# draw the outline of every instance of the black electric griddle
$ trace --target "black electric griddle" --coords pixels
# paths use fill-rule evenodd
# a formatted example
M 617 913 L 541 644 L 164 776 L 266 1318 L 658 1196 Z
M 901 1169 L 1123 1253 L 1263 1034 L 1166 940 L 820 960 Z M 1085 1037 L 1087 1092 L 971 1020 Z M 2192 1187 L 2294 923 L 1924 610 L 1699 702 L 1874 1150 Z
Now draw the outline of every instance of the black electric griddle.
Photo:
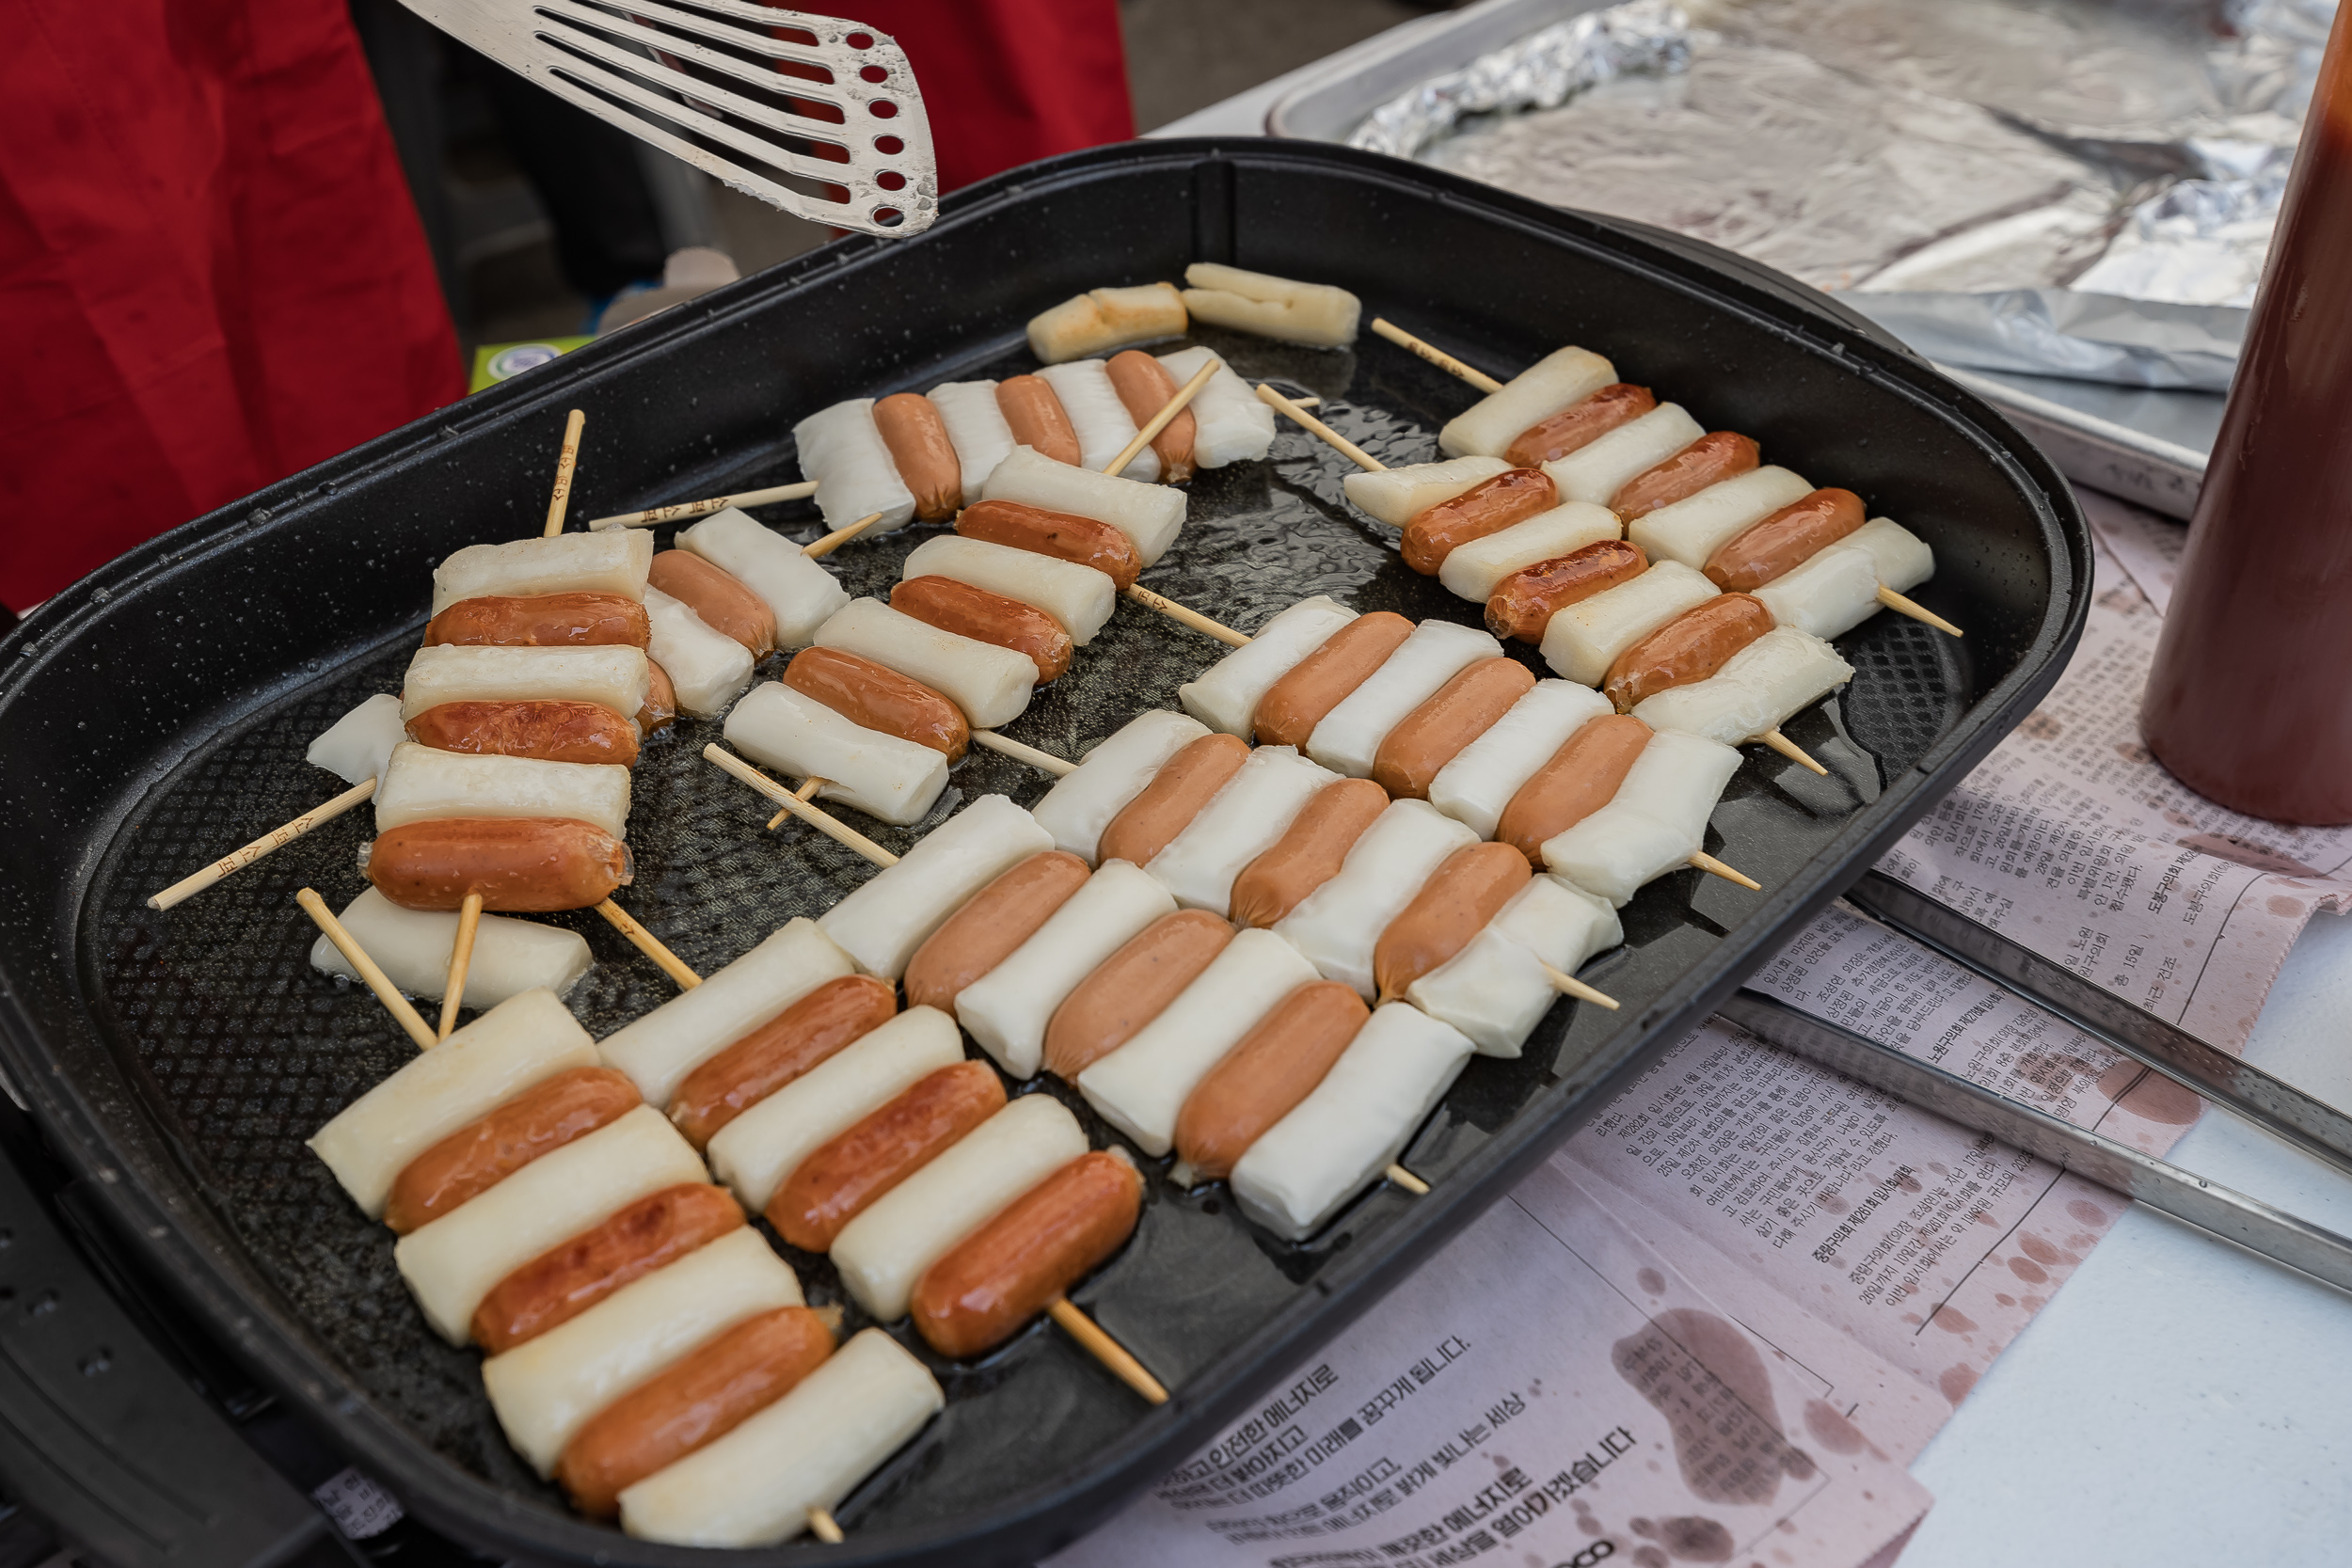
M 112 1225 L 237 1358 L 427 1522 L 485 1551 L 548 1561 L 673 1565 L 754 1559 L 973 1565 L 1032 1560 L 1069 1542 L 1186 1455 L 1549 1154 L 1647 1047 L 1679 1038 L 1968 769 L 2053 684 L 2082 626 L 2091 556 L 2084 523 L 2054 468 L 1992 410 L 1825 297 L 1692 242 L 1533 203 L 1429 169 L 1327 146 L 1237 140 L 1126 144 L 1025 167 L 948 198 L 934 228 L 904 243 L 851 237 L 662 314 L 179 529 L 62 593 L 0 644 L 0 1057 L 48 1141 L 98 1195 Z M 1086 288 L 1172 278 L 1199 259 L 1335 283 L 1472 362 L 1507 372 L 1574 341 L 1819 483 L 1848 486 L 1931 542 L 1940 569 L 1916 596 L 1969 631 L 1963 642 L 1883 613 L 1839 641 L 1858 678 L 1785 729 L 1833 770 L 1824 781 L 1755 747 L 1715 815 L 1708 848 L 1763 880 L 1761 895 L 1691 872 L 1661 879 L 1623 911 L 1628 942 L 1585 970 L 1625 1010 L 1558 1005 L 1518 1061 L 1475 1058 L 1405 1158 L 1433 1194 L 1376 1189 L 1299 1247 L 1248 1227 L 1216 1185 L 1187 1196 L 1154 1179 L 1138 1235 L 1076 1297 L 1176 1391 L 1152 1411 L 1043 1323 L 977 1366 L 943 1364 L 903 1330 L 948 1391 L 946 1412 L 844 1504 L 849 1544 L 723 1554 L 643 1544 L 577 1516 L 507 1449 L 481 1390 L 476 1357 L 433 1337 L 396 1278 L 389 1235 L 353 1210 L 302 1140 L 412 1053 L 370 996 L 312 972 L 295 887 L 350 899 L 363 810 L 161 916 L 145 895 L 342 787 L 301 759 L 310 737 L 364 694 L 394 689 L 425 612 L 431 567 L 460 546 L 536 533 L 565 409 L 587 411 L 575 518 L 794 478 L 789 424 L 833 401 L 1032 368 L 1021 332 L 1030 314 Z M 1202 474 L 1184 535 L 1146 585 L 1246 630 L 1305 594 L 1475 624 L 1480 611 L 1399 563 L 1391 534 L 1343 504 L 1340 457 L 1285 426 L 1271 460 Z M 763 833 L 769 805 L 699 759 L 718 724 L 684 722 L 639 765 L 629 910 L 706 974 L 794 914 L 820 912 L 872 872 L 806 829 Z M 1204 331 L 1245 375 L 1320 394 L 1325 419 L 1386 461 L 1422 461 L 1472 390 L 1368 334 L 1350 351 L 1311 351 Z M 1225 651 L 1126 605 L 1009 733 L 1073 757 Z M 587 913 L 553 918 L 588 935 L 599 965 L 568 1000 L 599 1036 L 673 993 L 653 967 Z M 1049 780 L 976 750 L 931 818 L 911 832 L 848 818 L 895 849 L 979 793 L 1034 801 Z M 919 527 L 831 558 L 851 593 L 885 593 Z M 815 1302 L 845 1299 L 826 1262 L 785 1249 Z M 804 502 L 767 515 L 803 539 L 819 526 Z M 1041 1084 L 1077 1108 L 1098 1145 L 1116 1139 L 1063 1085 Z

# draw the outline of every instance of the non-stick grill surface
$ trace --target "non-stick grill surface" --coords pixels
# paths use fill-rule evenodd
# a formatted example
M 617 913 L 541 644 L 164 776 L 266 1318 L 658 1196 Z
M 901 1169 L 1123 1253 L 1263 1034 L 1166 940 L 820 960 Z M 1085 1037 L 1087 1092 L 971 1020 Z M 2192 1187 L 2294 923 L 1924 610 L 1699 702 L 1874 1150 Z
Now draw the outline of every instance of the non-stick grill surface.
M 2022 489 L 1973 432 L 1740 323 L 1788 371 L 1760 380 L 1756 343 L 1698 308 L 1498 331 L 1498 309 L 1468 284 L 1383 296 L 1375 261 L 1283 229 L 1285 250 L 1233 259 L 1358 287 L 1368 302 L 1508 367 L 1571 338 L 1615 356 L 1621 372 L 1685 404 L 1710 428 L 1743 428 L 1819 483 L 1847 483 L 1936 544 L 1941 571 L 1918 596 L 1971 629 L 1963 643 L 1883 613 L 1840 641 L 1857 679 L 1786 729 L 1834 772 L 1824 781 L 1755 747 L 1718 810 L 1708 847 L 1766 882 L 1764 898 L 1690 871 L 1661 879 L 1623 911 L 1628 943 L 1586 971 L 1626 1011 L 1557 1006 L 1518 1061 L 1475 1058 L 1405 1161 L 1438 1189 L 1427 1200 L 1379 1188 L 1303 1248 L 1247 1226 L 1217 1186 L 1187 1196 L 1153 1180 L 1138 1235 L 1078 1299 L 1181 1395 L 1157 1417 L 1042 1323 L 977 1367 L 946 1365 L 900 1328 L 948 1389 L 948 1410 L 842 1511 L 854 1539 L 885 1547 L 892 1526 L 928 1536 L 941 1561 L 977 1560 L 938 1534 L 986 1523 L 1009 1560 L 1066 1539 L 1338 1323 L 1443 1237 L 1427 1221 L 1535 1160 L 1603 1078 L 1646 1039 L 1677 1032 L 1728 948 L 1767 942 L 1854 870 L 1854 824 L 1894 832 L 1882 795 L 1919 796 L 1922 759 L 1981 752 L 1986 695 L 2065 641 L 2074 560 L 2049 499 Z M 276 696 L 215 729 L 128 737 L 164 769 L 114 803 L 119 829 L 90 842 L 72 952 L 89 1029 L 59 1055 L 103 1127 L 143 1117 L 162 1171 L 177 1169 L 196 1204 L 174 1223 L 226 1235 L 223 1265 L 328 1383 L 305 1392 L 430 1513 L 542 1551 L 679 1560 L 576 1521 L 507 1446 L 482 1394 L 476 1354 L 451 1350 L 428 1330 L 391 1266 L 391 1236 L 353 1209 L 304 1140 L 412 1053 L 369 994 L 309 968 L 313 930 L 290 895 L 309 884 L 338 907 L 357 894 L 370 812 L 356 811 L 165 915 L 144 908 L 147 895 L 342 787 L 302 759 L 310 739 L 364 695 L 395 689 L 424 617 L 430 562 L 460 544 L 523 533 L 570 390 L 549 383 L 543 404 L 494 420 L 495 449 L 421 455 L 444 474 L 389 526 L 370 581 L 270 569 L 263 638 L 203 656 Z M 850 355 L 815 383 L 766 368 L 769 409 L 691 411 L 709 368 L 807 352 L 796 331 L 823 337 L 821 300 L 697 342 L 647 334 L 638 389 L 592 412 L 575 516 L 794 476 L 785 424 L 832 399 L 1032 368 L 1009 330 L 936 337 L 898 366 Z M 797 824 L 766 833 L 770 805 L 700 758 L 718 723 L 685 720 L 644 750 L 629 829 L 638 878 L 619 900 L 700 973 L 723 966 L 791 915 L 819 913 L 873 874 L 861 859 Z M 1343 504 L 1343 459 L 1285 424 L 1271 460 L 1202 474 L 1181 538 L 1147 585 L 1245 629 L 1307 594 L 1476 625 L 1480 610 L 1402 567 L 1390 531 Z M 1243 374 L 1320 393 L 1330 423 L 1391 464 L 1433 457 L 1436 428 L 1475 394 L 1369 337 L 1351 355 L 1205 332 Z M 1128 604 L 1008 733 L 1073 758 L 1214 661 L 1221 646 Z M 592 912 L 546 917 L 584 933 L 598 962 L 568 1002 L 597 1037 L 675 994 L 669 982 Z M 1035 801 L 1050 780 L 976 748 L 926 823 L 902 831 L 843 816 L 898 851 L 977 794 Z M 851 593 L 885 595 L 921 526 L 829 559 Z M 1079 284 L 1171 276 L 1197 249 L 1176 240 L 1173 255 L 1105 253 Z M 1851 439 L 1861 427 L 1976 464 L 1966 483 Z M 850 1305 L 825 1259 L 785 1249 L 813 1301 Z M 1014 319 L 1073 290 L 1064 277 L 1023 285 L 997 312 Z M 304 594 L 369 607 L 341 626 L 303 628 Z M 1281 166 L 1371 166 L 1349 154 L 1284 149 Z M 1072 1091 L 1047 1079 L 1102 1145 L 1118 1140 Z M 805 539 L 818 528 L 806 504 L 768 514 Z M 1808 390 L 1861 411 L 1843 422 L 1804 402 Z M 1208 175 L 1206 204 L 1236 200 L 1229 173 Z M 1315 203 L 1335 200 L 1329 177 L 1297 181 Z M 416 527 L 397 519 L 437 506 L 453 515 Z M 983 212 L 1019 211 L 1024 198 L 998 192 Z M 708 426 L 707 443 L 660 434 Z M 926 245 L 956 234 L 952 211 Z

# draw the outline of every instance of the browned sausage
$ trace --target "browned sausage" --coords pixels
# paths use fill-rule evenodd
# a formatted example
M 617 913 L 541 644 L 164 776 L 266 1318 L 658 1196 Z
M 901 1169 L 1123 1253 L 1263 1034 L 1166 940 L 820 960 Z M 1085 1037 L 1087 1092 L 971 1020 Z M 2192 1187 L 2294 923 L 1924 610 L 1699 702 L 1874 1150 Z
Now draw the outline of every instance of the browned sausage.
M 1705 576 L 1728 592 L 1751 592 L 1809 560 L 1815 553 L 1860 530 L 1866 523 L 1866 509 L 1859 496 L 1841 488 L 1820 488 L 1768 516 L 1719 546 L 1705 563 Z
M 795 1001 L 775 1017 L 701 1062 L 680 1082 L 666 1109 L 672 1120 L 697 1149 L 741 1113 L 892 1018 L 897 1010 L 896 995 L 889 982 L 868 975 L 846 975 L 828 981 Z
M 1370 1017 L 1370 1009 L 1349 984 L 1327 980 L 1303 984 L 1270 1010 L 1201 1080 L 1183 1104 L 1174 1132 L 1174 1148 L 1199 1181 L 1225 1179 L 1248 1147 L 1313 1090 Z
M 966 507 L 957 517 L 954 530 L 960 535 L 1019 548 L 1093 567 L 1112 578 L 1116 589 L 1123 593 L 1141 573 L 1142 563 L 1132 540 L 1116 527 L 1096 520 L 1009 501 L 982 500 Z
M 1469 665 L 1401 721 L 1385 736 L 1376 751 L 1371 777 L 1394 798 L 1426 800 L 1431 783 L 1446 764 L 1502 718 L 1534 685 L 1534 676 L 1517 660 L 1498 656 Z
M 890 607 L 941 629 L 1028 656 L 1036 666 L 1038 685 L 1050 682 L 1068 670 L 1074 649 L 1069 633 L 1050 616 L 1036 608 L 946 577 L 928 576 L 903 580 L 891 589 Z
M 1139 429 L 1151 420 L 1180 389 L 1168 372 L 1153 356 L 1140 350 L 1129 349 L 1111 356 L 1105 371 L 1127 411 Z M 1150 444 L 1160 459 L 1162 482 L 1173 483 L 1189 480 L 1195 471 L 1194 450 L 1198 424 L 1189 406 L 1178 412 Z
M 1773 627 L 1773 617 L 1762 601 L 1744 594 L 1726 594 L 1694 606 L 1629 646 L 1612 664 L 1600 689 L 1623 714 L 1651 694 L 1711 676 L 1735 654 Z
M 512 1272 L 488 1292 L 477 1308 L 470 1324 L 473 1340 L 488 1354 L 500 1354 L 569 1321 L 623 1287 L 745 1224 L 742 1209 L 724 1189 L 698 1181 L 664 1189 L 626 1207 L 596 1227 L 552 1248 Z
M 470 893 L 481 893 L 485 910 L 511 912 L 548 912 L 592 907 L 632 879 L 632 863 L 627 846 L 594 825 L 570 818 L 483 818 L 453 817 L 411 822 L 381 833 L 370 848 L 366 868 L 367 879 L 392 902 L 409 910 L 456 911 Z
M 408 738 L 442 751 L 524 757 L 548 761 L 634 766 L 640 743 L 632 721 L 597 703 L 567 700 L 526 700 L 510 702 L 465 701 L 437 705 L 406 722 Z
M 1540 644 L 1551 616 L 1561 609 L 1636 577 L 1649 564 L 1645 551 L 1638 546 L 1622 539 L 1599 541 L 1565 555 L 1532 564 L 1503 578 L 1490 594 L 1485 616 L 1486 627 L 1496 636 Z
M 1416 979 L 1447 962 L 1475 937 L 1531 879 L 1532 869 L 1524 855 L 1507 844 L 1490 842 L 1466 847 L 1447 858 L 1401 913 L 1391 921 L 1375 942 L 1373 969 L 1379 996 L 1383 1002 L 1401 997 Z
M 996 1071 L 986 1062 L 967 1060 L 931 1072 L 806 1156 L 773 1196 L 764 1214 L 788 1243 L 815 1253 L 828 1252 L 839 1231 L 866 1208 L 1005 1105 L 1007 1097 Z
M 620 1495 L 626 1488 L 720 1437 L 779 1399 L 827 1358 L 834 1349 L 833 1333 L 822 1316 L 806 1307 L 786 1307 L 760 1313 L 718 1333 L 614 1401 L 580 1428 L 562 1451 L 556 1476 L 581 1513 L 597 1519 L 617 1516 Z
M 1121 859 L 1142 867 L 1170 843 L 1246 763 L 1250 748 L 1236 736 L 1215 733 L 1190 742 L 1164 763 L 1147 785 L 1114 816 L 1102 834 L 1097 847 L 1097 863 Z
M 778 630 L 773 610 L 738 578 L 700 556 L 683 549 L 671 549 L 653 556 L 648 579 L 650 586 L 685 603 L 705 624 L 746 647 L 758 659 L 777 647 Z
M 1120 1247 L 1136 1227 L 1140 1212 L 1141 1178 L 1134 1166 L 1114 1153 L 1094 1150 L 1073 1161 L 1049 1176 L 933 1263 L 916 1284 L 911 1310 L 916 1329 L 933 1349 L 952 1359 L 970 1359 L 1006 1339 Z
M 383 1221 L 397 1233 L 404 1235 L 447 1213 L 535 1159 L 607 1125 L 642 1102 L 633 1082 L 615 1069 L 598 1067 L 569 1069 L 542 1081 L 418 1154 L 401 1170 L 388 1199 Z
M 916 516 L 927 521 L 951 517 L 962 504 L 961 463 L 942 416 L 927 397 L 910 391 L 882 398 L 873 405 L 872 416 L 902 482 L 914 497 Z
M 456 601 L 433 617 L 425 630 L 423 644 L 548 646 L 649 645 L 650 625 L 644 605 L 621 595 L 592 593 L 565 593 L 532 596 L 490 595 Z
M 1244 868 L 1233 882 L 1230 904 L 1232 922 L 1244 927 L 1271 927 L 1339 872 L 1349 849 L 1389 805 L 1388 792 L 1371 779 L 1343 779 L 1325 786 L 1312 797 L 1278 841 Z
M 1036 853 L 999 875 L 959 909 L 918 947 L 907 966 L 902 981 L 908 1006 L 930 1006 L 951 1013 L 961 990 L 988 974 L 1031 936 L 1089 879 L 1089 869 L 1082 859 L 1068 852 L 1054 850 Z
M 1068 415 L 1050 385 L 1033 374 L 1019 374 L 998 382 L 995 397 L 1016 441 L 1051 459 L 1074 466 L 1082 461 L 1082 451 Z
M 1375 671 L 1413 633 L 1413 622 L 1393 612 L 1375 611 L 1352 619 L 1268 689 L 1258 704 L 1252 721 L 1259 744 L 1284 744 L 1304 748 L 1315 725 Z
M 784 684 L 865 727 L 930 747 L 953 762 L 964 756 L 969 745 L 969 725 L 954 703 L 930 687 L 859 656 L 833 648 L 810 647 L 794 655 L 782 678 Z
M 1534 467 L 1563 457 L 1655 408 L 1655 400 L 1649 388 L 1620 383 L 1604 387 L 1518 435 L 1502 455 L 1505 461 L 1518 467 Z
M 1044 1037 L 1043 1061 L 1046 1068 L 1067 1082 L 1129 1039 L 1154 1018 L 1216 958 L 1234 934 L 1232 926 L 1205 911 L 1191 910 L 1162 916 L 1098 966 L 1054 1012 Z
M 1436 575 L 1453 549 L 1535 516 L 1557 504 L 1556 485 L 1539 467 L 1520 467 L 1493 476 L 1462 494 L 1416 514 L 1405 527 L 1400 547 L 1405 564 L 1422 575 Z
M 1760 459 L 1758 445 L 1747 436 L 1730 432 L 1708 433 L 1661 463 L 1631 478 L 1612 497 L 1608 506 L 1628 523 L 1661 507 L 1689 497 L 1715 483 L 1756 468 Z
M 641 732 L 649 736 L 672 723 L 676 717 L 677 707 L 674 685 L 664 670 L 658 663 L 648 659 L 648 693 L 644 705 L 635 718 Z
M 1584 723 L 1514 795 L 1498 820 L 1494 841 L 1511 846 L 1525 857 L 1532 868 L 1542 869 L 1541 846 L 1610 802 L 1653 733 L 1645 722 L 1627 716 L 1611 714 Z

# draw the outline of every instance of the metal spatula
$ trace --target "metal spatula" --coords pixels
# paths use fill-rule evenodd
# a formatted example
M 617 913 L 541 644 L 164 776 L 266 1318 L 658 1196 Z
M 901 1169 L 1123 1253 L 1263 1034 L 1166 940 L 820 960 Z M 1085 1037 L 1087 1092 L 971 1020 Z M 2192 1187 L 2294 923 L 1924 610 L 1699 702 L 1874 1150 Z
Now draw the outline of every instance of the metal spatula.
M 425 20 L 532 82 L 730 184 L 813 222 L 893 237 L 927 229 L 936 214 L 938 191 L 933 149 L 916 82 L 904 54 L 887 36 L 855 22 L 732 0 L 403 0 Z

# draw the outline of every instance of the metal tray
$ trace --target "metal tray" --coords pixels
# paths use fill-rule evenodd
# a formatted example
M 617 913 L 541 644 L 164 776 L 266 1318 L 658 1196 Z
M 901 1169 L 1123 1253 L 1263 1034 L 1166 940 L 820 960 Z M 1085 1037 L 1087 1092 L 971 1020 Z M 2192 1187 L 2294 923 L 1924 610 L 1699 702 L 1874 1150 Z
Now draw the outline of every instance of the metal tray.
M 1688 872 L 1656 882 L 1624 911 L 1629 942 L 1591 972 L 1625 1010 L 1559 1006 L 1518 1062 L 1475 1059 L 1406 1156 L 1435 1192 L 1375 1191 L 1297 1248 L 1253 1230 L 1211 1188 L 1186 1196 L 1154 1180 L 1138 1236 L 1077 1294 L 1176 1391 L 1150 1411 L 1051 1329 L 1040 1326 L 976 1367 L 939 1364 L 947 1411 L 843 1507 L 850 1544 L 734 1554 L 756 1561 L 1025 1562 L 1070 1541 L 1211 1434 L 1553 1150 L 1640 1051 L 1687 1031 L 1992 747 L 2055 681 L 2086 614 L 2090 540 L 2057 471 L 1990 408 L 1831 302 L 1738 259 L 1345 149 L 1251 140 L 1136 143 L 1034 165 L 950 198 L 932 230 L 906 243 L 850 238 L 663 314 L 163 536 L 58 595 L 0 646 L 0 1060 L 63 1157 L 92 1177 L 129 1242 L 267 1382 L 430 1523 L 485 1550 L 544 1561 L 686 1565 L 710 1554 L 637 1543 L 570 1514 L 504 1445 L 481 1392 L 474 1356 L 436 1340 L 396 1280 L 389 1235 L 347 1205 L 301 1140 L 410 1053 L 370 998 L 311 973 L 294 887 L 355 894 L 356 813 L 162 918 L 143 909 L 145 894 L 321 797 L 306 740 L 356 696 L 392 685 L 424 614 L 431 565 L 460 545 L 533 531 L 564 409 L 589 416 L 574 511 L 592 515 L 791 475 L 790 420 L 833 400 L 1019 368 L 1026 316 L 1085 287 L 1170 277 L 1200 258 L 1336 282 L 1479 362 L 1507 370 L 1563 341 L 1581 341 L 1796 467 L 1850 486 L 1931 540 L 1941 567 L 1921 596 L 1970 630 L 1964 643 L 1882 615 L 1841 641 L 1858 679 L 1787 729 L 1835 771 L 1823 781 L 1755 749 L 1716 814 L 1708 847 L 1765 881 L 1759 895 Z M 1305 594 L 1474 623 L 1479 611 L 1400 565 L 1389 537 L 1343 506 L 1338 455 L 1286 431 L 1270 462 L 1212 472 L 1194 485 L 1189 526 L 1152 585 L 1244 628 Z M 765 805 L 694 755 L 716 725 L 687 723 L 640 763 L 630 909 L 698 969 L 724 963 L 789 914 L 819 911 L 871 872 L 803 831 L 764 836 Z M 1420 460 L 1470 390 L 1370 336 L 1349 354 L 1212 337 L 1244 371 L 1316 390 L 1340 429 L 1391 460 Z M 1223 651 L 1160 619 L 1128 610 L 1011 728 L 1020 738 L 1073 756 Z M 667 982 L 591 916 L 575 916 L 600 959 L 572 1006 L 599 1035 L 669 995 Z M 940 808 L 988 790 L 1034 800 L 1046 781 L 976 751 Z M 919 530 L 834 557 L 852 592 L 882 589 Z M 842 1299 L 829 1264 L 787 1252 L 816 1301 Z

